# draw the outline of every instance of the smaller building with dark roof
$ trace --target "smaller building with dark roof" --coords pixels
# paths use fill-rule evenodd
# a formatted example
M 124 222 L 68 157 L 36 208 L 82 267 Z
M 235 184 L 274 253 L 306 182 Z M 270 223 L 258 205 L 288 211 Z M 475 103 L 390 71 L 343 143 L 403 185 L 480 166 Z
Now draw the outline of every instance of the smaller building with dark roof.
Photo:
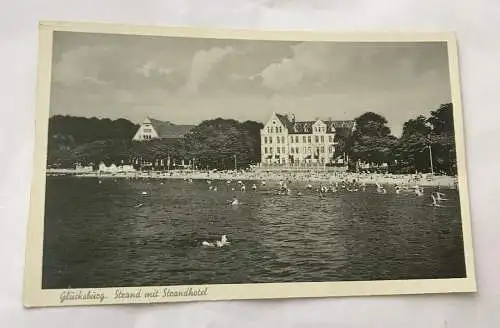
M 166 121 L 162 121 L 150 118 L 146 118 L 141 124 L 138 130 L 132 139 L 135 141 L 142 141 L 154 139 L 177 139 L 181 138 L 191 130 L 195 125 L 179 125 Z

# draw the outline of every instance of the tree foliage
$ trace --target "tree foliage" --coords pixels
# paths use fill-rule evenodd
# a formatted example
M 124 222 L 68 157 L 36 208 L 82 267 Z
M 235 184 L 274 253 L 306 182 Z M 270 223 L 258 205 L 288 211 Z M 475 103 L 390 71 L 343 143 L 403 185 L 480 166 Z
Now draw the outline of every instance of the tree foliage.
M 72 167 L 76 163 L 88 164 L 102 161 L 110 163 L 111 162 L 126 160 L 128 148 L 131 140 L 139 126 L 125 119 L 119 119 L 115 120 L 56 115 L 49 119 L 48 134 L 48 164 L 63 167 Z
M 110 120 L 106 118 L 104 119 L 67 116 L 56 115 L 50 118 L 49 123 L 49 136 L 61 136 L 70 137 L 77 146 L 86 143 L 98 140 L 116 139 L 131 140 L 139 126 L 125 119 Z
M 425 172 L 429 166 L 430 161 L 428 149 L 430 138 L 431 129 L 428 124 L 428 120 L 423 116 L 419 116 L 415 119 L 411 119 L 404 123 L 402 135 L 397 144 L 394 151 L 396 160 L 398 161 L 398 166 L 400 171 L 406 173 L 413 173 L 416 171 Z
M 436 171 L 451 174 L 457 174 L 456 146 L 453 113 L 453 106 L 450 102 L 442 105 L 437 109 L 431 112 L 431 115 L 428 120 L 432 128 L 431 135 L 432 150 L 434 161 L 434 167 Z
M 441 105 L 438 109 L 431 111 L 429 118 L 422 116 L 412 119 L 404 123 L 402 135 L 394 152 L 398 161 L 397 170 L 402 173 L 429 172 L 433 169 L 435 173 L 452 174 L 456 174 L 456 149 L 454 132 L 453 107 L 451 103 Z
M 216 118 L 218 119 L 204 121 L 188 133 L 184 140 L 185 148 L 188 152 L 196 161 L 200 167 L 209 168 L 234 168 L 235 164 L 234 158 L 236 155 L 236 165 L 240 167 L 247 167 L 251 164 L 260 161 L 260 129 L 264 126 L 257 122 L 247 121 L 243 123 L 229 119 Z
M 367 163 L 380 164 L 384 163 L 392 159 L 392 151 L 397 141 L 397 138 L 391 135 L 390 127 L 388 127 L 386 118 L 378 114 L 372 112 L 368 112 L 355 119 L 356 125 L 356 129 L 353 134 L 351 140 L 348 141 L 348 149 L 352 159 L 355 161 L 359 161 Z
M 122 164 L 151 163 L 155 166 L 166 166 L 170 158 L 170 165 L 179 164 L 184 161 L 185 165 L 194 160 L 196 166 L 202 168 L 234 168 L 235 164 L 234 158 L 236 154 L 236 165 L 241 168 L 260 161 L 260 129 L 264 126 L 260 123 L 252 121 L 241 122 L 221 118 L 205 121 L 194 128 L 182 139 L 154 139 L 146 141 L 132 141 L 133 136 L 139 127 L 126 120 L 118 120 L 114 121 L 65 116 L 54 116 L 49 123 L 49 137 L 48 164 L 63 167 L 73 167 L 76 162 L 85 165 L 92 163 L 95 165 L 103 162 L 107 164 Z
M 156 139 L 134 143 L 132 139 L 139 126 L 123 119 L 114 120 L 65 116 L 53 116 L 49 123 L 48 164 L 71 168 L 76 163 L 88 164 L 104 162 L 110 164 L 149 162 L 156 166 L 160 163 L 165 167 L 169 158 L 172 164 L 180 164 L 183 159 L 186 165 L 192 160 L 198 168 L 223 169 L 244 168 L 259 162 L 261 157 L 260 130 L 264 127 L 261 123 L 253 121 L 239 122 L 235 120 L 219 118 L 202 122 L 181 139 Z M 336 135 L 336 156 L 349 155 L 351 165 L 360 162 L 378 165 L 387 163 L 392 172 L 401 173 L 430 172 L 432 162 L 434 171 L 449 174 L 456 174 L 457 167 L 452 103 L 447 103 L 430 112 L 429 117 L 419 116 L 404 123 L 402 134 L 399 139 L 392 135 L 386 118 L 376 113 L 368 112 L 355 119 L 356 128 L 353 133 Z

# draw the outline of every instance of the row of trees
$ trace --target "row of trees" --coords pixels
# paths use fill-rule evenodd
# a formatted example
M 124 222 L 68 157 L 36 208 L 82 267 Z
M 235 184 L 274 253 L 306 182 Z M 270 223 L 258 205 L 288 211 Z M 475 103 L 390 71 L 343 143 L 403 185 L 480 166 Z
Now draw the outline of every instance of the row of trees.
M 350 165 L 353 170 L 357 169 L 360 162 L 372 164 L 376 166 L 386 163 L 389 170 L 395 173 L 403 173 L 428 172 L 432 171 L 445 174 L 456 174 L 457 167 L 453 115 L 453 107 L 452 103 L 443 104 L 437 109 L 431 112 L 429 117 L 419 116 L 404 123 L 401 137 L 397 138 L 392 135 L 386 119 L 382 116 L 372 112 L 365 113 L 356 119 L 356 129 L 350 139 L 344 141 L 343 151 L 351 157 Z
M 260 130 L 264 125 L 254 121 L 239 122 L 235 120 L 219 118 L 205 121 L 196 126 L 183 139 L 155 139 L 147 141 L 135 142 L 131 140 L 139 127 L 126 120 L 112 121 L 108 120 L 88 119 L 77 117 L 61 117 L 55 116 L 49 122 L 48 166 L 71 167 L 76 163 L 87 165 L 91 163 L 95 165 L 101 162 L 108 164 L 121 164 L 152 163 L 167 166 L 167 159 L 173 164 L 179 164 L 184 160 L 186 164 L 194 160 L 198 167 L 211 169 L 218 168 L 232 169 L 236 166 L 247 167 L 260 161 Z M 109 130 L 106 135 L 101 129 L 107 126 Z M 62 120 L 66 121 L 67 125 L 61 124 Z M 233 159 L 237 153 L 237 162 Z M 87 129 L 87 135 L 83 132 Z
M 101 161 L 113 161 L 119 158 L 125 158 L 130 146 L 130 141 L 137 130 L 139 126 L 125 119 L 119 119 L 115 120 L 57 115 L 50 118 L 48 130 L 48 165 L 64 167 L 72 167 L 76 162 Z
M 233 169 L 236 165 L 241 168 L 260 162 L 261 157 L 260 150 L 260 130 L 264 125 L 254 121 L 239 122 L 235 120 L 219 118 L 205 121 L 196 126 L 183 139 L 159 139 L 142 142 L 133 142 L 132 139 L 139 126 L 123 119 L 115 120 L 61 116 L 53 116 L 49 123 L 48 165 L 71 168 L 76 162 L 85 165 L 92 163 L 97 164 L 102 161 L 107 164 L 134 163 L 142 163 L 146 162 L 166 166 L 170 164 L 180 164 L 183 159 L 186 164 L 194 160 L 197 166 L 203 168 Z M 376 167 L 386 163 L 390 171 L 397 173 L 430 172 L 432 163 L 433 171 L 448 174 L 456 174 L 456 159 L 452 103 L 448 103 L 431 112 L 429 117 L 419 116 L 404 123 L 400 139 L 391 134 L 386 118 L 373 112 L 368 112 L 356 118 L 356 130 L 351 134 L 337 135 L 336 156 L 348 155 L 349 163 L 351 170 L 358 170 L 360 163 L 367 163 Z

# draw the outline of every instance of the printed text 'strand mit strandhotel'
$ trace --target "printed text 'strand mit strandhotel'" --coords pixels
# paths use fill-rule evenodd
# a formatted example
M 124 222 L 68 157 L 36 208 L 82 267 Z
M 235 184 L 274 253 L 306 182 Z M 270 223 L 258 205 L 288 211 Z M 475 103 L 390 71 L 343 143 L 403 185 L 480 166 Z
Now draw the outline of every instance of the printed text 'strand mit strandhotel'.
M 270 119 L 265 125 L 261 131 L 261 164 L 288 164 L 317 163 L 326 164 L 335 161 L 334 157 L 336 141 L 335 135 L 344 135 L 352 133 L 355 127 L 354 121 L 344 121 L 322 120 L 318 119 L 314 121 L 296 121 L 294 114 L 284 115 L 273 113 Z

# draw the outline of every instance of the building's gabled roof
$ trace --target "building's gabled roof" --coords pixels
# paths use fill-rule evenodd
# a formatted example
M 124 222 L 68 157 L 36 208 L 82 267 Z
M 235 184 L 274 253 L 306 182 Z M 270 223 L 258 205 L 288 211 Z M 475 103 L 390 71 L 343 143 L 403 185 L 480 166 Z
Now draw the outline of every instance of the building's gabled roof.
M 331 130 L 332 126 L 338 133 L 340 129 L 341 130 L 351 131 L 354 129 L 355 125 L 355 121 L 353 120 L 340 120 L 332 121 L 334 120 L 330 120 L 328 121 L 324 121 Z
M 287 115 L 275 114 L 280 121 L 287 129 L 289 134 L 307 134 L 312 133 L 312 126 L 318 121 L 291 121 Z M 338 134 L 343 134 L 350 133 L 353 129 L 355 124 L 354 120 L 321 120 L 321 122 L 325 123 L 327 127 L 327 133 L 332 133 L 332 131 Z
M 155 119 L 149 118 L 150 121 L 153 127 L 156 131 L 160 139 L 161 138 L 181 138 L 193 128 L 196 126 L 192 125 L 180 125 L 174 124 L 168 121 L 160 121 Z
M 286 115 L 278 114 L 277 113 L 275 114 L 278 119 L 284 126 L 289 132 L 289 134 L 292 129 L 293 131 L 293 124 Z

